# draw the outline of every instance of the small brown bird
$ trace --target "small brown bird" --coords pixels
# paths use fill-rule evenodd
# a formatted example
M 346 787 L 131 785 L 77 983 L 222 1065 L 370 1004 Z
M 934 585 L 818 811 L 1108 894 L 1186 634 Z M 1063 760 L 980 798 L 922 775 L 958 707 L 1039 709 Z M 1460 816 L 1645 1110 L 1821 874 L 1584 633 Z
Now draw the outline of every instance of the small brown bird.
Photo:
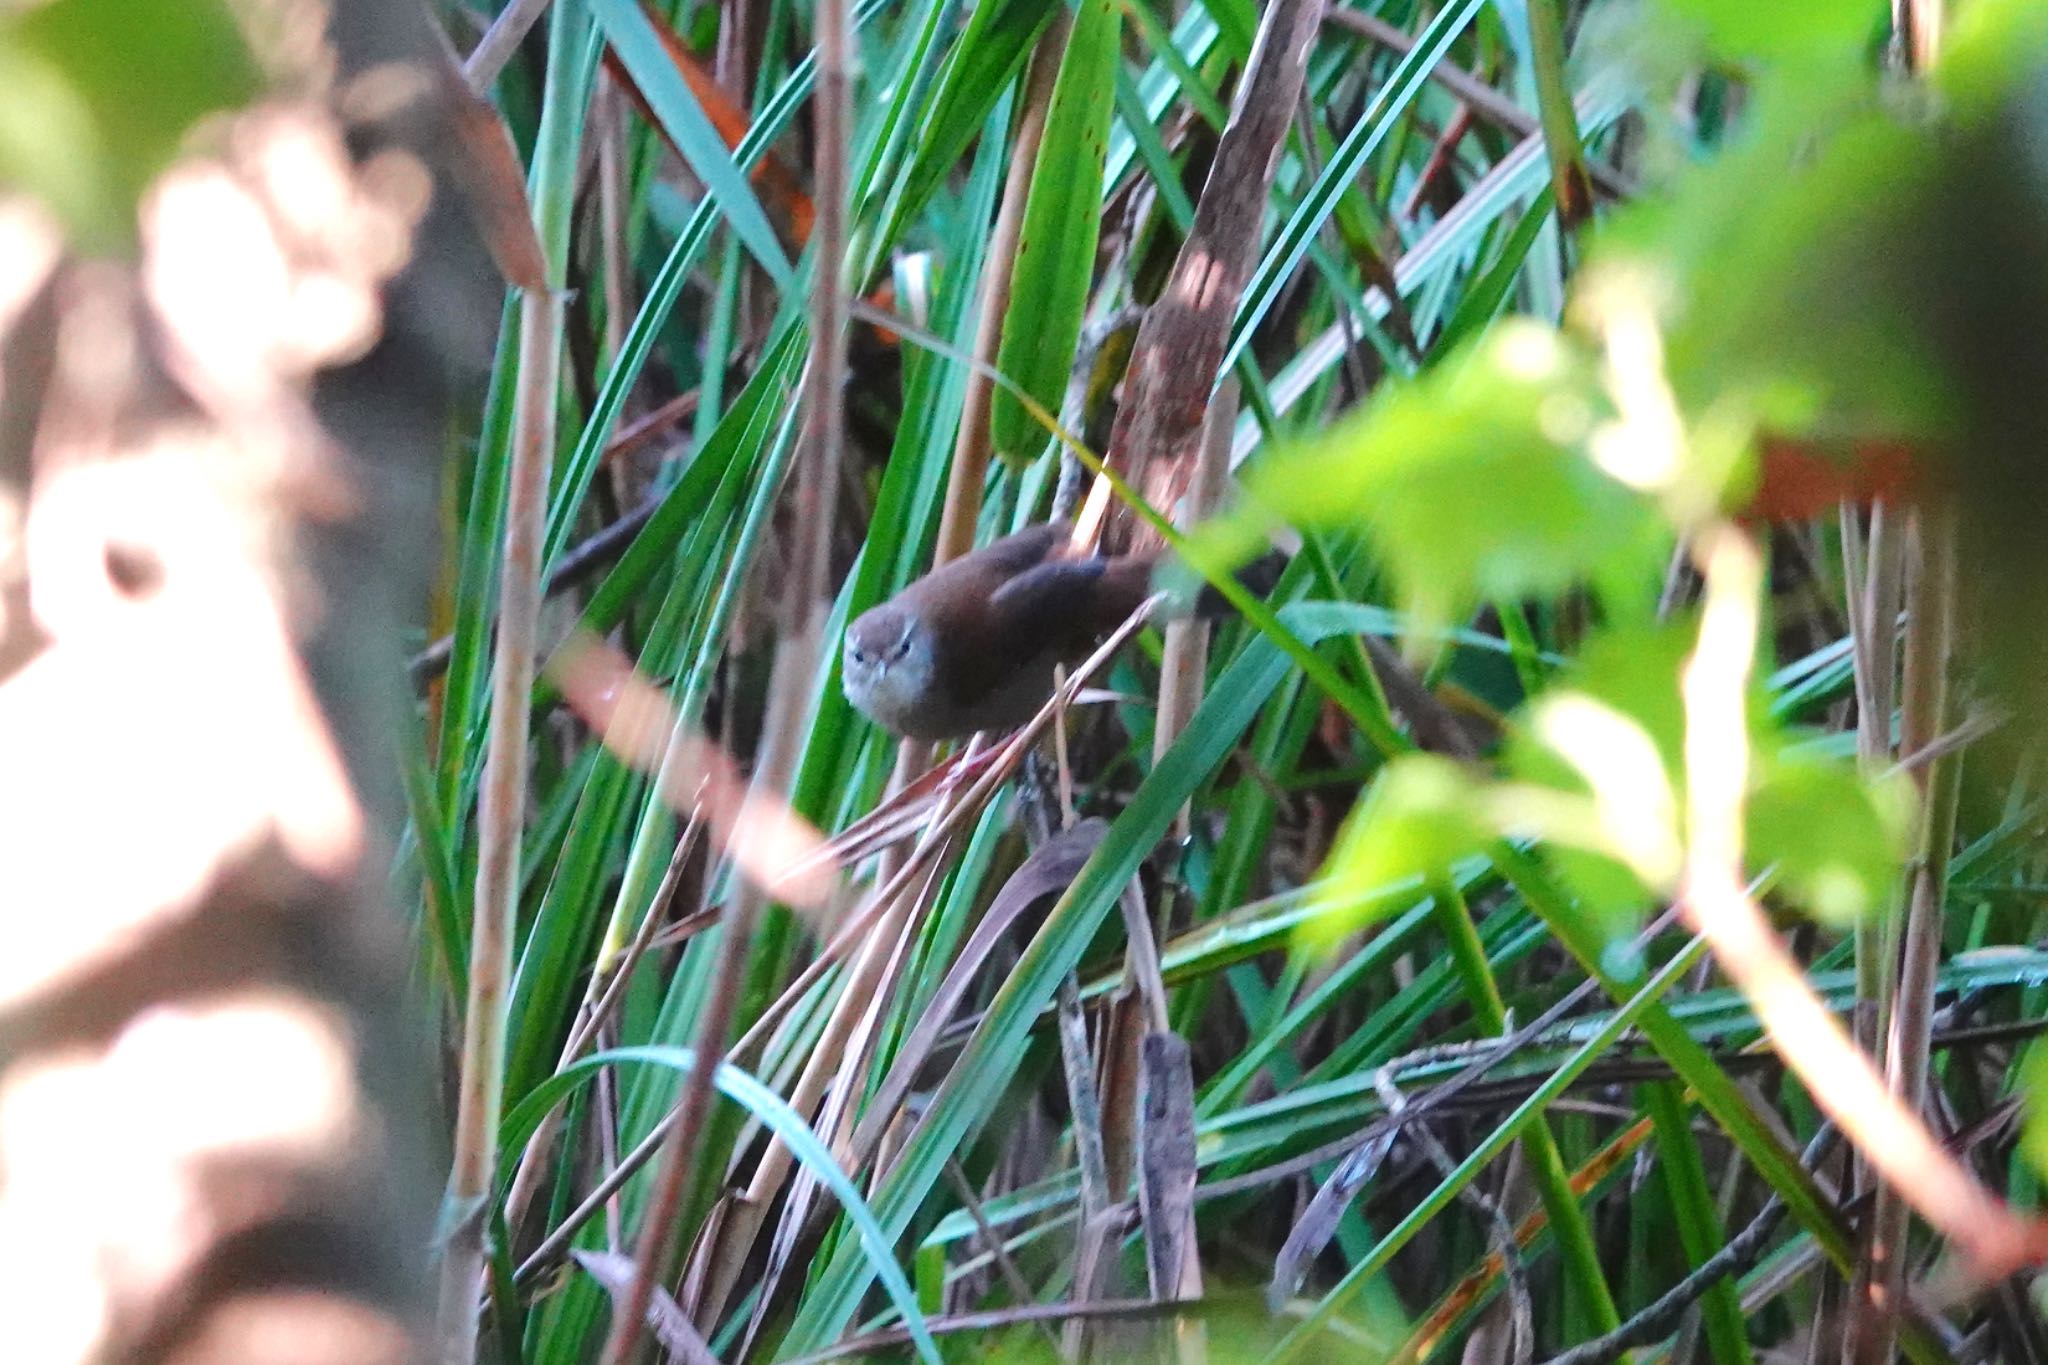
M 842 663 L 844 692 L 853 705 L 891 733 L 923 740 L 957 739 L 978 731 L 1011 729 L 1029 720 L 1053 693 L 1056 665 L 1077 663 L 1152 593 L 1156 555 L 1065 557 L 1068 526 L 1048 523 L 1007 537 L 935 569 L 855 620 L 845 634 Z M 1260 560 L 1242 576 L 1258 592 L 1270 587 L 1281 563 Z M 1194 610 L 1204 616 L 1228 611 L 1220 595 L 1205 591 Z

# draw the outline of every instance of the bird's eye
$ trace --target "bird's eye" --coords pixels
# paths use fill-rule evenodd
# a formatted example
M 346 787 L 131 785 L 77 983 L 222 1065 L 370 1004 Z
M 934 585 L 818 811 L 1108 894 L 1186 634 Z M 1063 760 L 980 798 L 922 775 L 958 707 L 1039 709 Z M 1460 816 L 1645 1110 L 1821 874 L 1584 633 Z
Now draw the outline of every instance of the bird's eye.
M 867 656 L 863 650 L 857 646 L 851 646 L 849 649 L 849 656 L 855 663 L 864 664 L 868 661 Z
M 892 660 L 901 658 L 907 654 L 911 641 L 907 632 L 898 642 L 891 652 Z

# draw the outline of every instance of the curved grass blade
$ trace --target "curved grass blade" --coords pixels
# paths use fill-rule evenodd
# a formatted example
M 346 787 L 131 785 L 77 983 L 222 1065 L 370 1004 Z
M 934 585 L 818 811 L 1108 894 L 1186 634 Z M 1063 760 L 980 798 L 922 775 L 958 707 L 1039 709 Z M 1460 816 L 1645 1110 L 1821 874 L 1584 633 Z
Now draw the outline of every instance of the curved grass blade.
M 807 1123 L 776 1094 L 751 1075 L 729 1064 L 720 1064 L 714 1078 L 715 1087 L 775 1133 L 807 1169 L 836 1196 L 858 1232 L 871 1269 L 898 1310 L 923 1359 L 937 1365 L 939 1357 L 910 1284 L 893 1257 L 892 1246 L 860 1192 Z M 541 1084 L 503 1120 L 499 1142 L 507 1165 L 553 1109 L 603 1067 L 632 1063 L 656 1065 L 687 1073 L 696 1063 L 692 1051 L 687 1047 L 650 1045 L 614 1049 L 581 1059 Z
M 661 120 L 664 129 L 686 159 L 743 244 L 778 285 L 788 287 L 792 278 L 791 266 L 757 197 L 710 119 L 671 60 L 653 24 L 637 0 L 588 0 L 590 8 L 615 52 Z

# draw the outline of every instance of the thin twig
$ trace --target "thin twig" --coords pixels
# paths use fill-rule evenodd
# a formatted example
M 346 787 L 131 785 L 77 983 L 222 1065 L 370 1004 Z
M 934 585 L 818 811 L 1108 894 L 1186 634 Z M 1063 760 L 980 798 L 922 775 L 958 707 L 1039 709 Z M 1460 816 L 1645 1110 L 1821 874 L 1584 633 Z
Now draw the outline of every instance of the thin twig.
M 463 65 L 463 74 L 473 90 L 480 94 L 486 92 L 533 25 L 547 9 L 548 0 L 512 0 L 498 15 Z
M 1498 1204 L 1472 1183 L 1460 1189 L 1460 1198 L 1476 1209 L 1488 1229 L 1488 1237 L 1501 1261 L 1511 1309 L 1512 1361 L 1523 1365 L 1532 1357 L 1535 1343 L 1534 1314 L 1526 1269 L 1514 1227 Z M 1442 1177 L 1450 1179 L 1458 1165 L 1426 1124 L 1413 1124 L 1410 1135 Z M 1393 1081 L 1391 1068 L 1383 1065 L 1374 1072 L 1374 1084 L 1389 1117 L 1400 1123 L 1406 1120 L 1407 1097 Z
M 1361 1132 L 1327 1148 L 1198 1189 L 1197 1199 L 1214 1198 L 1241 1188 L 1255 1188 L 1285 1174 L 1307 1170 L 1345 1151 L 1350 1153 L 1322 1186 L 1295 1224 L 1276 1259 L 1273 1279 L 1269 1288 L 1269 1305 L 1292 1295 L 1307 1261 L 1320 1251 L 1335 1228 L 1334 1211 L 1346 1207 L 1384 1159 L 1403 1122 L 1410 1122 L 1440 1107 L 1462 1091 L 1478 1082 L 1492 1067 L 1526 1045 L 1593 993 L 1599 982 L 1589 977 L 1526 1025 L 1497 1040 L 1465 1068 L 1409 1106 L 1402 1116 L 1385 1115 Z M 1644 943 L 1673 918 L 1669 910 L 1637 940 Z
M 1443 60 L 1432 64 L 1427 75 L 1495 125 L 1524 139 L 1539 133 L 1538 120 L 1484 80 Z M 1323 12 L 1324 23 L 1350 31 L 1404 56 L 1413 49 L 1415 38 L 1383 18 L 1348 6 L 1332 4 Z M 1586 168 L 1596 185 L 1617 198 L 1634 197 L 1639 188 L 1631 177 L 1604 162 L 1589 160 Z
M 550 598 L 589 579 L 595 572 L 622 554 L 666 502 L 670 493 L 666 489 L 654 491 L 633 508 L 564 552 L 546 581 L 545 596 Z M 695 410 L 699 392 L 693 389 L 640 418 L 621 431 L 605 449 L 604 458 L 608 461 L 638 448 Z M 406 667 L 415 691 L 423 691 L 432 680 L 447 671 L 455 637 L 444 635 L 411 657 Z
M 1672 1331 L 1686 1311 L 1724 1278 L 1744 1270 L 1759 1257 L 1785 1211 L 1782 1202 L 1773 1195 L 1752 1221 L 1680 1282 L 1611 1332 L 1547 1359 L 1542 1365 L 1601 1365 L 1621 1358 L 1632 1348 L 1653 1343 Z M 1818 1149 L 1833 1136 L 1833 1128 L 1825 1124 L 1808 1151 L 1807 1166 L 1816 1164 Z
M 956 1156 L 948 1155 L 944 1172 L 974 1225 L 977 1233 L 1010 1291 L 1021 1305 L 1032 1303 L 1036 1298 L 1009 1253 L 1002 1237 L 989 1223 L 979 1198 Z M 1039 1334 L 1056 1353 L 1060 1342 L 1043 1320 L 1033 1320 Z
M 2039 1223 L 2019 1217 L 1961 1168 L 1883 1081 L 1815 994 L 1740 879 L 1743 799 L 1749 763 L 1745 700 L 1755 652 L 1762 577 L 1761 554 L 1746 534 L 1726 524 L 1709 527 L 1694 542 L 1706 589 L 1699 644 L 1683 670 L 1681 690 L 1686 713 L 1685 756 L 1688 843 L 1680 899 L 1689 921 L 1708 938 L 1723 969 L 1749 1000 L 1770 1039 L 1822 1109 L 1829 1113 L 1887 1181 L 1899 1186 L 1915 1209 L 1968 1256 L 1977 1275 L 1996 1280 L 2038 1259 L 2048 1244 L 2048 1234 Z

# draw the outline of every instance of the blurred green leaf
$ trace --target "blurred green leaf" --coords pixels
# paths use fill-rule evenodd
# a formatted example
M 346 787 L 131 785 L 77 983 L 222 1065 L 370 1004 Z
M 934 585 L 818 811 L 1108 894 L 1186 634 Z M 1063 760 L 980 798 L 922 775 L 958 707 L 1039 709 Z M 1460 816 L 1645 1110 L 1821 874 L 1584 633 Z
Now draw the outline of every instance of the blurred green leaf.
M 1712 48 L 1728 56 L 1770 58 L 1812 53 L 1819 50 L 1856 51 L 1862 49 L 1881 28 L 1887 12 L 1880 0 L 1813 0 L 1789 5 L 1772 0 L 1658 0 L 1665 10 L 1703 26 Z
M 1776 864 L 1780 891 L 1822 922 L 1842 926 L 1882 906 L 1890 895 L 1909 847 L 1911 796 L 1901 779 L 1869 784 L 1846 766 L 1789 754 L 1768 762 L 1750 795 L 1745 817 L 1750 863 L 1755 868 Z
M 1607 851 L 1581 843 L 1550 840 L 1539 853 L 1610 940 L 1628 932 L 1655 897 L 1669 892 L 1683 778 L 1684 712 L 1678 677 L 1698 633 L 1694 621 L 1594 633 L 1586 642 L 1577 661 L 1560 675 L 1560 684 L 1531 700 L 1506 749 L 1508 771 L 1524 782 L 1592 799 Z M 1632 861 L 1615 853 L 1633 845 L 1638 853 Z
M 2019 1149 L 2039 1177 L 2048 1178 L 2048 1041 L 2037 1040 L 2028 1048 L 2020 1068 L 2020 1088 L 2023 1096 L 2026 1116 Z
M 1400 756 L 1383 769 L 1345 825 L 1329 859 L 1318 903 L 1357 904 L 1362 914 L 1389 912 L 1402 907 L 1382 894 L 1387 887 L 1413 877 L 1444 875 L 1459 861 L 1483 852 L 1496 836 L 1479 799 L 1484 781 L 1454 762 L 1433 755 L 1417 754 Z M 1305 923 L 1301 932 L 1319 943 L 1332 943 L 1360 927 L 1357 917 L 1318 917 Z
M 1966 116 L 1984 104 L 2007 100 L 2026 79 L 2039 73 L 2048 54 L 2048 9 L 2033 0 L 1977 0 L 1956 8 L 1947 17 L 1950 26 L 1944 36 L 1942 52 L 1930 76 Z
M 1389 385 L 1364 410 L 1321 435 L 1261 462 L 1250 481 L 1258 501 L 1292 522 L 1314 527 L 1368 526 L 1421 629 L 1439 627 L 1482 598 L 1510 599 L 1561 592 L 1588 580 L 1641 576 L 1661 555 L 1665 541 L 1659 513 L 1651 500 L 1601 471 L 1583 449 L 1606 408 L 1589 361 L 1549 327 L 1520 318 L 1503 323 L 1411 384 Z
M 169 164 L 192 125 L 210 113 L 244 104 L 259 90 L 258 72 L 234 21 L 219 0 L 52 0 L 0 19 L 0 179 L 44 200 L 85 250 L 100 252 L 128 249 L 135 242 L 135 206 L 152 179 Z
M 1577 659 L 1560 675 L 1561 684 L 1616 710 L 1640 726 L 1662 761 L 1666 774 L 1675 786 L 1683 777 L 1684 710 L 1678 675 L 1697 638 L 1697 622 L 1685 619 L 1642 628 L 1598 632 L 1586 639 Z M 1524 727 L 1509 744 L 1510 768 L 1530 780 L 1560 784 L 1568 782 L 1568 769 L 1551 750 Z
M 1617 212 L 1599 235 L 1575 297 L 1588 316 L 1610 311 L 1616 291 L 1631 295 L 1662 321 L 1668 381 L 1687 422 L 1693 462 L 1689 477 L 1713 501 L 1745 503 L 1755 471 L 1749 442 L 1756 431 L 1920 437 L 1949 431 L 1958 413 L 1954 385 L 1921 315 L 1926 252 L 1915 217 L 1932 189 L 1941 153 L 1936 135 L 1886 104 L 1871 73 L 1859 66 L 1835 65 L 1757 84 L 1744 134 L 1715 161 L 1687 170 L 1670 194 Z

